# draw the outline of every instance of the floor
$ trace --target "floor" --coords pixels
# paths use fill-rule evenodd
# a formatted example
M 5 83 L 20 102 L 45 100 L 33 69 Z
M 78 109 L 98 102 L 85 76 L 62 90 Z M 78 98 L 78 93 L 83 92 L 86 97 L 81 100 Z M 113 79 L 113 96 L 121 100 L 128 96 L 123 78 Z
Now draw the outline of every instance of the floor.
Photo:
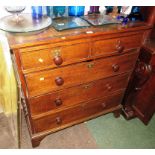
M 8 148 L 12 149 L 17 147 L 16 146 L 16 145 L 13 139 L 13 137 L 11 133 L 11 131 L 8 125 L 8 121 L 2 112 L 1 114 L 0 112 L 0 135 L 1 133 L 0 138 L 0 149 L 5 148 L 3 149 Z
M 155 114 L 154 116 L 151 120 L 148 126 L 146 126 L 138 119 L 133 119 L 129 121 L 126 121 L 122 116 L 116 120 L 111 113 L 107 115 L 92 120 L 87 123 L 87 126 L 91 133 L 93 137 L 94 137 L 99 148 L 116 149 L 123 149 L 121 148 L 127 149 L 131 149 L 129 148 L 136 149 L 145 149 L 143 148 L 151 149 L 155 148 Z
M 80 123 L 82 124 L 76 125 L 74 126 L 60 131 L 52 134 L 48 136 L 41 141 L 41 144 L 35 149 L 51 149 L 49 148 L 56 149 L 80 149 L 94 149 L 98 148 L 98 147 L 95 140 L 91 134 L 85 123 Z M 17 142 L 16 144 L 13 140 L 13 136 L 11 135 L 11 131 L 8 127 L 7 118 L 3 115 L 5 114 L 0 114 L 0 134 L 1 132 L 0 141 L 0 148 L 6 149 L 13 148 L 17 148 Z M 24 149 L 32 149 L 31 143 L 26 123 L 24 118 L 23 117 L 22 129 L 21 148 Z
M 152 119 L 148 126 L 143 125 L 138 119 L 134 119 L 127 122 L 122 116 L 119 118 L 115 119 L 111 113 L 106 115 L 102 116 L 84 123 L 77 125 L 52 134 L 46 137 L 36 149 L 45 149 L 43 148 L 50 149 L 60 149 L 64 148 L 71 149 L 69 148 L 77 149 L 81 148 L 82 149 L 95 149 L 124 148 L 155 148 L 155 115 Z M 11 133 L 8 128 L 6 119 L 4 115 L 0 115 L 0 131 L 1 135 L 0 140 L 0 148 L 4 148 L 6 149 L 13 148 L 17 148 L 13 141 L 11 137 Z M 28 149 L 32 148 L 27 128 L 25 121 L 23 121 L 22 139 L 21 148 Z

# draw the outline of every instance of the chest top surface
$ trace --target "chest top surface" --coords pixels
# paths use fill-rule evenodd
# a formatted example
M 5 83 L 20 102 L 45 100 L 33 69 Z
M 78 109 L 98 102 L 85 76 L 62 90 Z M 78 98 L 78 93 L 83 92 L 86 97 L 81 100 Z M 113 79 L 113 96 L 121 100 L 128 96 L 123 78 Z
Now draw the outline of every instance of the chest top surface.
M 39 31 L 32 33 L 8 33 L 6 34 L 8 39 L 9 43 L 11 49 L 15 49 L 27 47 L 34 46 L 51 43 L 63 42 L 72 40 L 81 39 L 88 39 L 92 37 L 99 36 L 110 35 L 118 33 L 129 32 L 141 31 L 142 30 L 151 29 L 152 27 L 147 24 L 143 22 L 134 22 L 136 23 L 131 22 L 133 23 L 129 23 L 125 26 L 120 25 L 122 24 L 114 24 L 101 26 L 95 27 L 94 26 L 86 28 L 74 29 L 67 30 L 61 31 L 56 31 L 54 28 L 50 27 L 47 29 L 40 31 Z

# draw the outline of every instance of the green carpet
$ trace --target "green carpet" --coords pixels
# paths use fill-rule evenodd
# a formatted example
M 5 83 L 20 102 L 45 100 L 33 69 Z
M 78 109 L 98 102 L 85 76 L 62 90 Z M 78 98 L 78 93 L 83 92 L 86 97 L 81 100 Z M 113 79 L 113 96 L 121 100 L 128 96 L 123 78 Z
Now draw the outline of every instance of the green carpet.
M 97 145 L 102 149 L 102 148 L 113 149 L 111 148 L 118 149 L 132 149 L 136 148 L 143 149 L 151 149 L 155 148 L 155 116 L 153 117 L 148 126 L 145 126 L 139 119 L 135 119 L 128 121 L 125 120 L 122 115 L 120 118 L 115 118 L 114 119 L 113 114 L 109 114 L 105 115 L 89 121 L 86 123 L 88 128 L 96 140 Z

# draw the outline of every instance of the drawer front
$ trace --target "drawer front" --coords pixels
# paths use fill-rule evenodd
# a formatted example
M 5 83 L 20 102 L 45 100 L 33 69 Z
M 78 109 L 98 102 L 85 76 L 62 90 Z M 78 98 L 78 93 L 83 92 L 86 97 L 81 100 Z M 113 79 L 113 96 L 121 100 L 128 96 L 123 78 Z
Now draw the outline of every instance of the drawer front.
M 98 56 L 99 55 L 105 55 L 105 56 L 114 54 L 118 54 L 127 52 L 128 51 L 126 50 L 133 49 L 137 48 L 141 46 L 142 38 L 144 37 L 142 37 L 143 35 L 141 34 L 137 34 L 139 35 L 134 35 L 126 37 L 117 38 L 104 40 L 99 40 L 94 42 L 92 46 L 92 55 Z
M 87 58 L 89 54 L 89 43 L 79 43 L 81 44 L 76 44 L 68 46 L 60 47 L 49 49 L 40 50 L 34 51 L 20 52 L 20 57 L 22 65 L 22 69 L 32 71 L 30 70 L 35 70 L 43 68 L 51 68 L 64 65 L 69 64 L 80 61 Z
M 78 104 L 79 103 L 106 96 L 110 95 L 115 92 L 121 90 L 125 89 L 127 85 L 129 75 L 127 74 L 123 75 L 115 76 L 114 77 L 103 79 L 92 82 L 86 84 L 73 87 L 67 89 L 63 89 L 62 91 L 53 92 L 53 93 L 29 99 L 29 105 L 31 113 L 31 115 L 35 115 L 43 113 L 49 111 L 66 107 Z
M 76 121 L 76 124 L 80 119 L 84 119 L 86 118 L 91 116 L 89 115 L 96 115 L 94 114 L 105 112 L 103 111 L 117 106 L 121 103 L 123 93 L 119 93 L 121 94 L 116 94 L 112 96 L 91 101 L 77 106 L 76 107 L 64 110 L 65 111 L 58 112 L 54 114 L 41 117 L 42 118 L 33 119 L 33 124 L 34 130 L 36 133 L 39 132 L 52 129 L 62 127 L 60 126 L 66 125 L 75 121 Z M 111 109 L 110 113 L 112 111 Z
M 87 62 L 69 66 L 57 69 L 46 71 L 35 73 L 27 74 L 25 77 L 26 79 L 29 96 L 30 97 L 39 95 L 53 91 L 58 90 L 77 85 L 107 77 L 117 75 L 121 73 L 127 72 L 133 69 L 138 55 L 138 53 L 134 53 L 129 55 L 124 55 L 112 57 L 111 58 L 101 59 L 95 60 L 91 62 Z

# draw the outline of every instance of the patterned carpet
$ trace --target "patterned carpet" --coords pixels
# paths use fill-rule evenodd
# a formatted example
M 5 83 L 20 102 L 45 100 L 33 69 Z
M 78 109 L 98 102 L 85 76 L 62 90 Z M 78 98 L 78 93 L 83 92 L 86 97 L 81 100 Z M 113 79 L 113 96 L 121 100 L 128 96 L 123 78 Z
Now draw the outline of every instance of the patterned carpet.
M 115 119 L 111 113 L 104 116 L 99 117 L 90 121 L 88 121 L 87 125 L 89 130 L 90 130 L 92 135 L 96 140 L 96 142 L 99 148 L 105 149 L 155 149 L 155 114 L 154 116 L 151 120 L 147 126 L 146 126 L 138 119 L 133 119 L 129 121 L 126 121 L 123 116 L 120 117 L 116 119 Z

